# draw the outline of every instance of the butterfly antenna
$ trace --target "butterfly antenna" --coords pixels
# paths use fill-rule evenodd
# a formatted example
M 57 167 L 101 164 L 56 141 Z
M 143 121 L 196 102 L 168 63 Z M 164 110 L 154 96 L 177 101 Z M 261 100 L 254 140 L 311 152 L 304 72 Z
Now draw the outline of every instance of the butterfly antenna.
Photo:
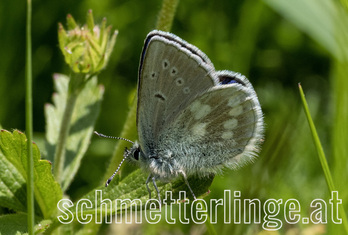
M 93 132 L 100 137 L 113 139 L 124 140 L 133 144 L 134 144 L 134 142 L 125 138 L 119 137 L 109 136 L 99 133 L 96 131 Z
M 112 180 L 119 170 L 121 166 L 125 160 L 129 155 L 131 152 L 126 147 L 126 151 L 124 152 L 124 156 L 122 160 L 116 170 L 110 178 L 106 181 L 105 186 L 106 187 L 110 184 L 111 180 Z M 124 140 L 133 144 L 134 144 L 134 142 L 130 140 L 121 137 L 117 137 L 109 136 L 99 133 L 95 131 L 93 132 L 100 137 L 113 139 Z
M 111 181 L 117 173 L 119 170 L 121 166 L 127 157 L 128 157 L 130 153 L 129 149 L 128 151 L 126 147 L 126 150 L 124 154 L 124 156 L 122 160 L 116 170 L 110 178 L 106 181 L 105 186 L 106 187 L 108 186 Z

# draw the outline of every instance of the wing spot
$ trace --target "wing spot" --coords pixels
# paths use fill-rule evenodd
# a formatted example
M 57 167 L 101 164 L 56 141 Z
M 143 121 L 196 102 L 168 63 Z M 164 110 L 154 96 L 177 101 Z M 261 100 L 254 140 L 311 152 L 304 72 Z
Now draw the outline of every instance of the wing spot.
M 241 113 L 242 115 L 243 109 L 242 105 L 238 105 L 236 106 L 231 108 L 231 109 L 228 114 L 231 116 L 234 116 L 235 117 L 240 115 Z
M 206 133 L 206 129 L 207 123 L 199 123 L 195 124 L 192 128 L 192 132 L 193 136 L 192 137 L 196 139 L 196 138 L 200 138 L 204 136 Z
M 201 105 L 200 101 L 199 100 L 195 100 L 197 101 L 194 101 L 190 107 L 190 111 L 193 112 L 195 112 L 199 110 Z
M 211 111 L 211 106 L 210 106 L 206 104 L 201 104 L 198 100 L 194 102 L 193 102 L 191 106 L 190 105 L 190 110 L 194 116 L 195 119 L 198 120 L 204 117 L 210 113 Z
M 184 95 L 185 94 L 189 94 L 190 92 L 190 88 L 188 87 L 187 87 L 183 88 Z
M 171 70 L 170 74 L 171 76 L 175 76 L 176 75 L 178 71 L 176 67 L 172 67 Z
M 166 99 L 166 98 L 163 94 L 159 93 L 157 93 L 153 96 L 159 99 L 161 101 L 165 101 Z
M 176 79 L 175 82 L 177 86 L 182 86 L 184 83 L 184 79 L 180 77 Z
M 230 107 L 234 107 L 240 104 L 241 102 L 241 98 L 242 98 L 239 94 L 239 96 L 237 95 L 232 97 L 228 100 L 228 104 L 226 104 Z
M 168 68 L 170 64 L 168 60 L 166 59 L 164 59 L 162 63 L 162 65 L 163 69 L 167 69 Z
M 156 72 L 152 72 L 151 75 L 151 79 L 156 79 L 158 77 L 158 73 Z
M 198 110 L 194 113 L 194 117 L 197 121 L 198 120 L 204 117 L 210 113 L 211 111 L 211 107 L 208 105 L 201 105 L 199 109 L 200 110 Z
M 227 132 L 223 132 L 221 136 L 223 138 L 221 139 L 228 140 L 233 138 L 233 132 L 229 131 L 225 131 Z
M 231 119 L 230 119 L 224 122 L 223 127 L 228 130 L 231 130 L 237 127 L 238 123 L 238 120 L 233 118 Z

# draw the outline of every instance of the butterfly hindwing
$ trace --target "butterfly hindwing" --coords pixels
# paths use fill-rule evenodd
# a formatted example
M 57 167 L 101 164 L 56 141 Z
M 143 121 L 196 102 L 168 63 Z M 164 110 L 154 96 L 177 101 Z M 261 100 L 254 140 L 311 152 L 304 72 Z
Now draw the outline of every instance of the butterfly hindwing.
M 216 172 L 225 166 L 233 168 L 237 168 L 247 162 L 252 161 L 258 150 L 258 142 L 262 138 L 263 125 L 262 114 L 256 94 L 250 83 L 245 77 L 235 73 L 225 71 L 216 73 L 217 78 L 226 77 L 231 81 L 224 85 L 217 85 L 192 101 L 188 107 L 180 114 L 168 129 L 164 130 L 161 135 L 159 148 L 170 149 L 176 161 L 189 174 L 190 172 L 204 174 L 208 172 Z

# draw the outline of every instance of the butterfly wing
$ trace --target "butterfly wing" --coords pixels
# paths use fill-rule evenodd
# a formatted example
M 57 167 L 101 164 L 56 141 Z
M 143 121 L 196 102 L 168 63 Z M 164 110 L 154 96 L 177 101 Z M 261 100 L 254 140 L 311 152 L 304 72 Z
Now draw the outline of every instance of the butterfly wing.
M 139 72 L 138 89 L 137 125 L 140 145 L 145 154 L 150 154 L 158 142 L 159 134 L 163 132 L 164 127 L 168 127 L 185 108 L 197 97 L 219 82 L 213 78 L 214 68 L 208 57 L 197 48 L 172 34 L 159 31 L 152 31 L 145 40 L 145 43 L 141 57 Z
M 171 155 L 174 156 L 177 167 L 182 169 L 186 174 L 197 173 L 202 175 L 212 172 L 216 173 L 224 167 L 237 168 L 247 162 L 252 161 L 258 150 L 258 146 L 262 138 L 263 132 L 263 118 L 259 102 L 255 92 L 252 86 L 246 78 L 240 74 L 227 71 L 215 72 L 216 79 L 220 80 L 220 84 L 194 99 L 188 106 L 176 119 L 168 129 L 164 130 L 161 134 L 159 147 L 164 150 L 167 149 L 171 150 Z

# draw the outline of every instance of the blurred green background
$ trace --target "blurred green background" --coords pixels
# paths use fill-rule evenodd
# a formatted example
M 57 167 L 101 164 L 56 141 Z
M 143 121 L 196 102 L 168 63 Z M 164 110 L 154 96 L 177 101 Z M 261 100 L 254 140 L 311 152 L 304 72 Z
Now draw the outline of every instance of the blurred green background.
M 225 189 L 242 191 L 242 198 L 258 198 L 263 201 L 272 198 L 285 200 L 295 197 L 301 204 L 302 214 L 309 217 L 311 210 L 309 204 L 313 199 L 322 198 L 328 202 L 329 194 L 300 100 L 297 84 L 301 82 L 323 145 L 339 194 L 347 210 L 348 200 L 347 180 L 348 100 L 347 62 L 347 12 L 338 1 L 322 0 L 270 0 L 260 1 L 222 0 L 218 1 L 186 0 L 179 3 L 171 32 L 201 49 L 213 62 L 217 70 L 227 69 L 240 72 L 248 77 L 257 92 L 264 114 L 266 126 L 265 140 L 260 157 L 256 162 L 237 171 L 226 171 L 224 175 L 215 178 L 207 198 L 221 198 Z M 96 24 L 104 17 L 119 33 L 113 54 L 107 67 L 99 76 L 99 82 L 106 87 L 101 112 L 95 130 L 108 135 L 119 136 L 124 123 L 136 84 L 139 59 L 145 36 L 154 28 L 162 1 L 121 0 L 47 1 L 34 0 L 33 5 L 32 32 L 33 52 L 34 140 L 40 144 L 43 140 L 45 131 L 44 104 L 50 102 L 53 91 L 52 73 L 68 73 L 68 68 L 58 47 L 57 34 L 57 22 L 66 23 L 65 17 L 70 12 L 79 24 L 85 22 L 87 10 L 92 8 Z M 0 123 L 5 130 L 25 129 L 24 101 L 25 93 L 24 67 L 25 51 L 25 3 L 17 1 L 0 1 Z M 115 142 L 93 138 L 90 148 L 73 183 L 68 191 L 71 198 L 76 200 L 99 184 L 114 148 Z M 149 234 L 163 232 L 178 234 L 198 234 L 206 232 L 205 225 L 169 225 L 164 222 L 154 226 L 146 224 L 138 225 L 103 227 L 100 234 L 122 231 L 137 234 L 141 231 Z M 329 225 L 300 224 L 293 225 L 285 224 L 279 233 L 290 234 L 338 231 L 343 225 L 332 225 L 328 208 Z M 261 224 L 242 225 L 217 223 L 214 227 L 218 233 L 253 234 L 262 231 Z M 281 213 L 278 218 L 284 219 Z

